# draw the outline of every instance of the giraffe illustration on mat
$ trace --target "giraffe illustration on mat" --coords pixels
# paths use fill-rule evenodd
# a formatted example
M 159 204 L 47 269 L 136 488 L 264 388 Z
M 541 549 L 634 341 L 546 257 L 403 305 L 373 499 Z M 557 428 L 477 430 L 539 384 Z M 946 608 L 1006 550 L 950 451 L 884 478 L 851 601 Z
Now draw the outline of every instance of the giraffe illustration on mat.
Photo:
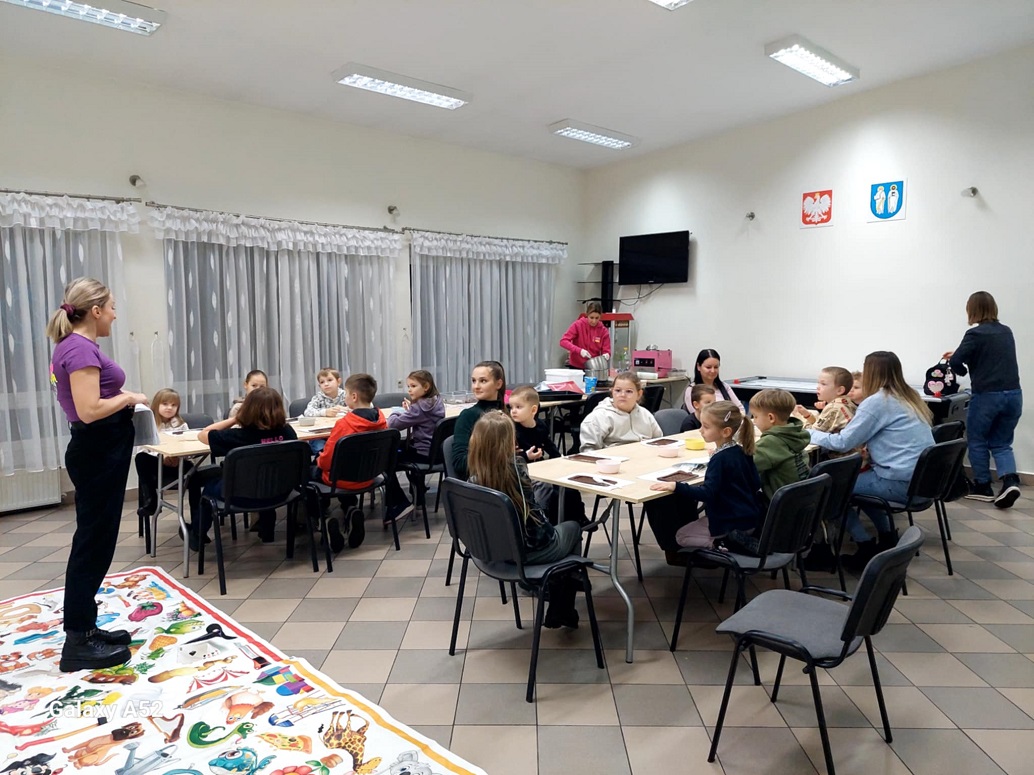
M 328 748 L 344 750 L 352 757 L 353 763 L 352 768 L 357 775 L 367 775 L 375 770 L 381 762 L 381 757 L 376 757 L 364 762 L 366 739 L 366 735 L 369 725 L 369 721 L 350 710 L 343 712 L 334 711 L 329 724 L 321 739 Z M 362 723 L 358 728 L 353 729 L 351 725 L 353 716 Z M 344 716 L 344 724 L 340 723 Z

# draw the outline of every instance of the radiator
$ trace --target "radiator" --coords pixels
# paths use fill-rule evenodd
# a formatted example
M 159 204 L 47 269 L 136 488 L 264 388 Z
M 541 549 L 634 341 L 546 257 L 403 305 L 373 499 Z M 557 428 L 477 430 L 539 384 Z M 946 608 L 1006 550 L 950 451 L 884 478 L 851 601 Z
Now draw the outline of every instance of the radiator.
M 48 470 L 39 472 L 20 471 L 10 476 L 0 476 L 0 513 L 61 503 L 61 470 Z

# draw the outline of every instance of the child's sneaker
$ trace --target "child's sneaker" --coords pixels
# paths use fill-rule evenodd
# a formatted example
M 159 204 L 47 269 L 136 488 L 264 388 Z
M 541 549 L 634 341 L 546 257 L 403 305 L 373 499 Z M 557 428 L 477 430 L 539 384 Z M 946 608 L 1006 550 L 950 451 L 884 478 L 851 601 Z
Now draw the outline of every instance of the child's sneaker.
M 345 538 L 341 530 L 340 524 L 336 518 L 327 518 L 327 526 L 330 548 L 334 554 L 340 553 L 345 545 Z
M 1002 488 L 1000 493 L 993 499 L 995 507 L 1003 509 L 1010 508 L 1020 496 L 1019 479 L 1016 474 L 1009 474 L 1002 477 Z
M 352 507 L 344 517 L 350 528 L 348 534 L 347 541 L 349 548 L 357 548 L 362 544 L 365 538 L 365 532 L 364 515 L 361 509 L 357 507 Z
M 995 496 L 990 482 L 974 482 L 970 492 L 965 498 L 985 502 L 990 502 L 995 501 Z
M 401 503 L 388 507 L 386 510 L 384 520 L 385 527 L 389 527 L 392 522 L 397 522 L 402 520 L 414 512 L 415 509 L 412 503 Z

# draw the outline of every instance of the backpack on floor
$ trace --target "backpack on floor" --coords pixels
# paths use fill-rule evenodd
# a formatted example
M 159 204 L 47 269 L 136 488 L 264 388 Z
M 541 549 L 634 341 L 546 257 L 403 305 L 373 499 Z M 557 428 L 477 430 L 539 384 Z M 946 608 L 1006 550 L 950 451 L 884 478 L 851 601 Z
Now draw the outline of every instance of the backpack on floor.
M 958 392 L 959 388 L 958 379 L 947 360 L 943 359 L 927 370 L 923 387 L 925 394 L 938 397 L 952 395 Z

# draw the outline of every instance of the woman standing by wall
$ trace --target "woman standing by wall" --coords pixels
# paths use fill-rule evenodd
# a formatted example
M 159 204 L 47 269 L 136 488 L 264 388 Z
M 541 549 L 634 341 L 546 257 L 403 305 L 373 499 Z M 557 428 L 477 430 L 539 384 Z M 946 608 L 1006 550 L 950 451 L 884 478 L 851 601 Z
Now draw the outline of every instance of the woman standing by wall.
M 108 287 L 91 278 L 78 278 L 66 286 L 62 305 L 52 315 L 45 331 L 55 344 L 51 367 L 57 398 L 70 423 L 71 439 L 65 453 L 65 465 L 75 489 L 76 525 L 65 576 L 64 609 L 65 638 L 59 669 L 64 672 L 111 667 L 129 661 L 130 634 L 124 630 L 107 632 L 96 627 L 97 608 L 95 597 L 114 556 L 134 440 L 133 405 L 148 402 L 144 394 L 122 392 L 125 374 L 120 366 L 101 352 L 96 339 L 109 336 L 116 316 L 114 300 Z
M 1010 508 L 1020 496 L 1019 479 L 1012 447 L 1015 429 L 1022 414 L 1022 393 L 1020 385 L 1014 336 L 1010 328 L 999 322 L 997 302 L 989 292 L 979 291 L 969 297 L 966 307 L 969 325 L 974 326 L 967 331 L 959 347 L 953 352 L 945 353 L 954 372 L 959 376 L 970 375 L 972 395 L 967 412 L 968 453 L 974 481 L 973 491 L 968 497 L 986 502 L 991 500 L 999 508 Z M 992 454 L 1002 487 L 997 497 L 993 494 L 989 461 Z

